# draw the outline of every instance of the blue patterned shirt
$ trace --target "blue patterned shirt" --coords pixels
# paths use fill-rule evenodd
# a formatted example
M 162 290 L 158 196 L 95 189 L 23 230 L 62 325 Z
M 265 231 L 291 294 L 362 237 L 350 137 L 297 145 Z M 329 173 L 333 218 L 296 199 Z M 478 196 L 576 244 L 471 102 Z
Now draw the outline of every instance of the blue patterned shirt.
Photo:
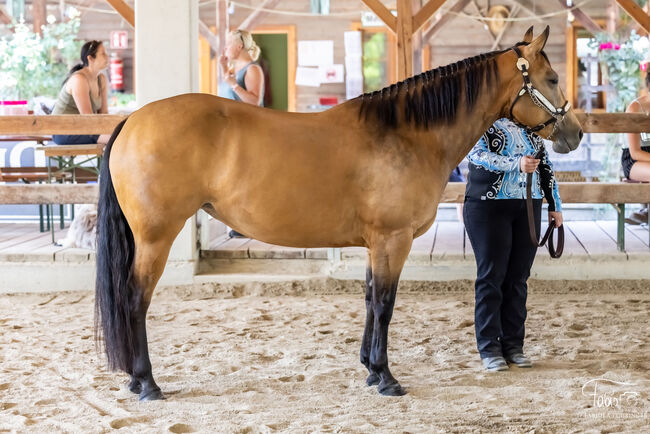
M 532 156 L 540 149 L 544 149 L 543 140 L 535 134 L 529 133 L 505 118 L 496 121 L 484 134 L 468 154 L 469 168 L 466 197 L 481 200 L 504 199 L 526 199 L 526 173 L 521 172 L 519 165 L 520 159 L 525 156 Z M 532 179 L 532 196 L 536 199 L 546 198 L 549 205 L 549 211 L 561 211 L 561 201 L 551 162 L 545 149 L 544 154 Z

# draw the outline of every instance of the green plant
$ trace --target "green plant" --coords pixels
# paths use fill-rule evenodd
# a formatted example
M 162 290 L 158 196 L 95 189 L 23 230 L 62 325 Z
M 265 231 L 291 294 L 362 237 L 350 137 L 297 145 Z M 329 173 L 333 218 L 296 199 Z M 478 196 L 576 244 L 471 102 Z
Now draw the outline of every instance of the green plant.
M 645 57 L 646 46 L 636 32 L 632 30 L 628 37 L 620 35 L 610 35 L 606 33 L 599 34 L 590 42 L 590 46 L 598 49 L 598 59 L 605 77 L 605 82 L 611 86 L 612 90 L 607 93 L 607 112 L 624 112 L 629 104 L 638 96 L 641 83 L 641 65 Z M 618 180 L 621 171 L 620 156 L 622 134 L 608 134 L 603 162 L 603 168 L 599 176 L 604 181 Z
M 12 25 L 14 32 L 0 39 L 0 99 L 27 99 L 31 107 L 31 99 L 36 96 L 45 96 L 54 97 L 58 94 L 62 83 L 70 68 L 79 61 L 79 55 L 82 42 L 76 39 L 80 24 L 78 15 L 65 22 L 57 22 L 53 16 L 48 16 L 47 24 L 42 27 L 43 37 L 33 32 L 22 20 Z
M 612 86 L 614 92 L 609 92 L 607 96 L 607 112 L 624 112 L 627 106 L 637 97 L 641 82 L 641 73 L 640 66 L 645 56 L 644 51 L 635 47 L 640 38 L 633 29 L 630 36 L 623 40 L 605 33 L 597 34 L 589 45 L 598 48 L 598 56 L 601 67 L 605 74 L 607 83 Z

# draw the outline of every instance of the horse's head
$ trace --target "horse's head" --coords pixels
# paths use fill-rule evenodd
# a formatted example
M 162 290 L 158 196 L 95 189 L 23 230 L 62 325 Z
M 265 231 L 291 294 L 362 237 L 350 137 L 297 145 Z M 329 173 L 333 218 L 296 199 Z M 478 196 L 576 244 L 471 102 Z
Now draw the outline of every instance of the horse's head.
M 533 27 L 526 32 L 523 42 L 511 48 L 517 56 L 516 65 L 518 71 L 508 90 L 511 95 L 507 116 L 516 123 L 534 132 L 542 137 L 553 141 L 553 149 L 560 153 L 567 153 L 577 148 L 583 135 L 581 126 L 563 93 L 559 85 L 558 74 L 553 70 L 547 57 L 543 50 L 549 35 L 548 25 L 544 32 L 533 41 Z

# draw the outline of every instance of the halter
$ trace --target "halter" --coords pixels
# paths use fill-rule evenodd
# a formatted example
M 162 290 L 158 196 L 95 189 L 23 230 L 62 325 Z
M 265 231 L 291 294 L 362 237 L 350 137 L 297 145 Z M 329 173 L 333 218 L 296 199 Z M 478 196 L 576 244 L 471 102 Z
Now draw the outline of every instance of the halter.
M 529 132 L 535 133 L 543 129 L 548 125 L 553 124 L 553 130 L 549 136 L 549 140 L 554 134 L 557 127 L 557 123 L 562 121 L 564 117 L 571 108 L 571 104 L 567 101 L 560 107 L 557 107 L 552 103 L 536 88 L 535 88 L 530 80 L 528 71 L 529 63 L 522 55 L 521 50 L 517 47 L 512 47 L 518 57 L 516 67 L 521 71 L 523 79 L 523 85 L 510 107 L 510 117 L 515 124 Z M 513 111 L 514 106 L 521 97 L 526 94 L 527 92 L 534 104 L 546 111 L 551 117 L 545 122 L 533 127 L 529 127 L 521 123 L 514 118 Z

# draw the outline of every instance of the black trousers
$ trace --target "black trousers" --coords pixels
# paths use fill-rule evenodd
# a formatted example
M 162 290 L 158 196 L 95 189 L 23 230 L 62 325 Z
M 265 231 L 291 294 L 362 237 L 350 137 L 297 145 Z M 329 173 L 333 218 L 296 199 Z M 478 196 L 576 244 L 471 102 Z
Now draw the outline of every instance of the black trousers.
M 528 224 L 525 200 L 517 199 L 491 200 L 478 200 L 466 198 L 463 214 L 466 228 L 475 256 L 477 267 L 477 278 L 475 284 L 475 329 L 478 348 L 481 358 L 507 355 L 523 350 L 525 331 L 527 287 L 527 282 L 537 249 L 532 244 L 528 235 Z M 541 199 L 533 200 L 536 230 L 539 234 L 541 216 Z

